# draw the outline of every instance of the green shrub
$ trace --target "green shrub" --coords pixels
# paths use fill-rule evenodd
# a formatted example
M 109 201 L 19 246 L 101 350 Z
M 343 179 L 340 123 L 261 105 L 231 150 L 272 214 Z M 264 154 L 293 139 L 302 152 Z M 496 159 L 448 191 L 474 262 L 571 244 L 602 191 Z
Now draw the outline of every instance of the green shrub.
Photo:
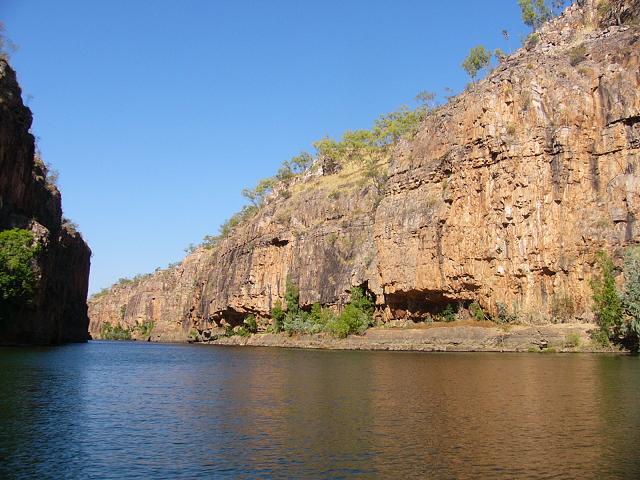
M 100 331 L 100 335 L 102 339 L 111 340 L 131 340 L 131 330 L 128 328 L 122 326 L 118 323 L 113 326 L 110 322 L 106 322 L 101 325 Z
M 335 316 L 329 319 L 326 326 L 327 331 L 339 338 L 344 338 L 350 334 L 362 334 L 373 324 L 373 316 L 374 304 L 371 298 L 359 287 L 355 287 L 351 293 L 351 299 L 339 316 Z
M 486 317 L 484 312 L 482 308 L 478 302 L 475 301 L 471 303 L 469 307 L 469 311 L 474 318 L 478 321 L 483 321 Z
M 282 307 L 282 304 L 280 300 L 277 300 L 274 304 L 271 311 L 271 316 L 273 321 L 271 327 L 271 331 L 274 333 L 278 333 L 282 331 L 284 327 L 284 323 L 285 313 Z
M 247 337 L 251 335 L 250 331 L 244 327 L 240 326 L 241 327 L 237 327 L 232 330 L 232 335 L 237 335 L 243 337 Z
M 621 334 L 637 345 L 640 338 L 640 247 L 632 247 L 627 250 L 625 257 L 623 274 L 625 279 L 624 288 L 621 297 L 621 301 L 624 313 L 625 320 Z
M 274 178 L 266 178 L 260 180 L 256 186 L 252 189 L 246 188 L 242 190 L 241 194 L 251 202 L 254 206 L 259 207 L 263 205 L 265 200 L 272 192 L 278 180 Z
M 458 310 L 458 305 L 456 304 L 449 303 L 437 316 L 440 321 L 451 322 L 455 321 Z
M 552 10 L 546 5 L 544 0 L 517 0 L 521 10 L 521 16 L 524 23 L 535 31 L 536 30 L 552 17 Z
M 467 57 L 462 64 L 463 69 L 474 81 L 478 73 L 478 72 L 489 65 L 491 57 L 491 53 L 482 45 L 477 45 L 471 49 Z
M 327 331 L 332 334 L 338 338 L 346 338 L 351 331 L 352 327 L 350 323 L 350 317 L 344 313 L 339 316 L 335 316 L 327 325 Z
M 287 313 L 296 314 L 299 310 L 299 290 L 297 286 L 292 282 L 290 278 L 287 278 L 285 290 L 285 302 Z
M 135 326 L 135 329 L 140 337 L 149 337 L 155 327 L 155 322 L 152 320 L 147 320 L 142 323 Z
M 217 238 L 222 239 L 226 237 L 237 227 L 245 222 L 256 214 L 259 208 L 255 205 L 244 205 L 241 210 L 233 215 L 221 225 L 219 230 L 220 232 Z
M 40 250 L 40 245 L 35 241 L 31 231 L 15 228 L 0 232 L 0 300 L 0 316 L 14 308 L 29 304 L 32 299 L 36 283 L 36 277 L 33 267 L 33 263 Z
M 330 308 L 324 308 L 318 303 L 313 304 L 309 312 L 299 308 L 299 292 L 297 288 L 292 282 L 288 281 L 285 293 L 285 301 L 288 309 L 284 313 L 278 301 L 274 306 L 271 313 L 274 323 L 273 332 L 280 328 L 289 334 L 316 334 L 322 332 L 328 332 L 340 338 L 344 338 L 350 334 L 362 334 L 372 324 L 374 304 L 371 298 L 359 287 L 354 288 L 351 293 L 351 299 L 340 315 L 335 315 Z
M 245 318 L 243 322 L 247 331 L 250 333 L 257 333 L 257 322 L 255 316 L 252 314 Z
M 597 255 L 601 271 L 600 275 L 592 279 L 591 286 L 593 294 L 594 308 L 594 312 L 601 329 L 609 336 L 613 334 L 613 330 L 621 326 L 623 313 L 622 306 L 615 283 L 614 269 L 614 265 L 610 256 L 601 250 Z
M 317 314 L 317 316 L 303 310 L 299 310 L 295 313 L 289 312 L 286 313 L 284 323 L 284 330 L 290 335 L 294 333 L 309 334 L 315 334 L 324 331 L 325 326 L 321 321 L 321 316 Z
M 310 312 L 306 312 L 298 307 L 287 311 L 284 317 L 283 325 L 283 329 L 290 335 L 294 333 L 309 334 L 316 334 L 325 331 L 327 325 L 333 316 L 333 314 L 330 309 L 322 307 L 318 302 L 312 305 Z
M 534 32 L 529 35 L 525 40 L 525 44 L 527 48 L 532 48 L 536 46 L 539 42 L 540 38 L 539 34 Z
M 597 346 L 605 348 L 610 347 L 610 343 L 609 336 L 605 331 L 601 329 L 597 329 L 590 332 L 590 337 L 593 343 Z
M 389 157 L 393 146 L 402 138 L 407 138 L 413 136 L 430 110 L 430 106 L 425 104 L 412 111 L 408 106 L 402 106 L 397 110 L 379 117 L 370 130 L 358 130 L 345 132 L 339 141 L 326 137 L 317 141 L 313 145 L 317 152 L 317 156 L 325 159 L 329 159 L 340 165 L 352 162 L 364 163 L 386 161 Z M 378 175 L 375 171 L 371 178 L 377 179 Z M 426 98 L 426 94 L 421 94 Z
M 580 346 L 581 340 L 580 334 L 576 332 L 572 332 L 568 334 L 567 334 L 565 338 L 565 347 L 570 348 L 576 348 Z

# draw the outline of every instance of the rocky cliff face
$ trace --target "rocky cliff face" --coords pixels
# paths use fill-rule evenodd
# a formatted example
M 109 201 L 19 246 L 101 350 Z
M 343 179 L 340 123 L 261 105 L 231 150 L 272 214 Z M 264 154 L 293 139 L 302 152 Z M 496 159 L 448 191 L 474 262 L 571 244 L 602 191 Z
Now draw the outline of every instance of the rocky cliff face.
M 0 322 L 0 344 L 32 343 L 45 344 L 88 340 L 88 322 L 86 301 L 90 258 L 91 252 L 79 233 L 68 225 L 63 225 L 60 193 L 54 186 L 47 183 L 45 166 L 35 159 L 34 139 L 29 130 L 32 122 L 31 111 L 23 105 L 15 73 L 4 59 L 0 59 L 0 229 L 19 228 L 30 230 L 42 247 L 35 266 L 38 279 L 32 305 L 23 307 L 10 318 Z
M 590 321 L 590 279 L 596 270 L 595 253 L 603 248 L 619 259 L 624 246 L 640 241 L 639 216 L 640 106 L 640 2 L 636 0 L 609 1 L 607 10 L 596 0 L 573 6 L 546 26 L 522 49 L 509 57 L 485 79 L 430 115 L 414 139 L 400 143 L 389 164 L 389 180 L 381 195 L 355 169 L 324 176 L 319 171 L 297 183 L 288 199 L 281 195 L 267 203 L 253 219 L 237 229 L 213 250 L 199 249 L 178 267 L 152 275 L 136 283 L 112 287 L 110 292 L 90 300 L 91 331 L 96 335 L 104 320 L 132 325 L 150 318 L 156 321 L 155 339 L 185 339 L 191 329 L 205 332 L 222 322 L 238 325 L 249 312 L 266 319 L 275 300 L 282 299 L 287 276 L 300 287 L 302 304 L 341 304 L 353 285 L 364 285 L 377 296 L 379 320 L 403 318 L 419 319 L 441 310 L 449 303 L 479 302 L 486 311 L 538 323 L 549 322 L 560 313 Z

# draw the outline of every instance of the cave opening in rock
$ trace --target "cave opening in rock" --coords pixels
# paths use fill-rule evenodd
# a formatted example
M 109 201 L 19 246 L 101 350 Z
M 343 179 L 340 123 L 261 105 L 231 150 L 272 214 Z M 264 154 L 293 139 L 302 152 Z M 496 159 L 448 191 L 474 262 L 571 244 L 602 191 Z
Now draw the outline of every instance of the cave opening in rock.
M 269 243 L 274 246 L 278 247 L 282 247 L 287 245 L 289 242 L 288 240 L 284 239 L 280 239 L 276 237 L 277 238 L 273 238 Z
M 242 326 L 245 318 L 251 313 L 249 312 L 241 312 L 236 310 L 232 308 L 228 308 L 224 310 L 219 312 L 213 316 L 213 318 L 217 324 L 221 325 L 225 322 L 233 328 L 237 326 Z
M 412 291 L 396 292 L 389 294 L 385 294 L 385 303 L 389 308 L 394 319 L 403 319 L 417 321 L 424 321 L 449 311 L 457 312 L 461 309 L 467 309 L 472 302 L 470 299 L 460 299 L 447 297 L 443 292 L 437 291 L 432 291 L 410 290 Z

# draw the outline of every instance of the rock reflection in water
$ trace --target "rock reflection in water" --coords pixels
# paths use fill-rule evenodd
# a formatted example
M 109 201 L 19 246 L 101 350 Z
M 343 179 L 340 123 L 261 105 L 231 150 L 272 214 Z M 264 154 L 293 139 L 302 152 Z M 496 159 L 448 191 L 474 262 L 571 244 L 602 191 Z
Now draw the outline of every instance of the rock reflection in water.
M 235 478 L 420 477 L 455 478 L 634 478 L 640 475 L 637 447 L 640 443 L 640 414 L 637 407 L 640 396 L 640 362 L 638 358 L 590 355 L 428 354 L 400 352 L 344 352 L 94 342 L 53 349 L 0 349 L 0 476 L 11 478 L 208 478 L 212 476 Z

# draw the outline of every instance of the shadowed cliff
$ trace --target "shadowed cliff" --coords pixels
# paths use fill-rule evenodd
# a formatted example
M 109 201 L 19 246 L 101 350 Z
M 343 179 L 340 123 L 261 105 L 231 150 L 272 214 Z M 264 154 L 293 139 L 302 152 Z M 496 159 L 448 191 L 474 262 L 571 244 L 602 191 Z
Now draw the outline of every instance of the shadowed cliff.
M 35 155 L 34 137 L 30 132 L 32 117 L 30 110 L 23 105 L 15 73 L 4 58 L 0 58 L 0 231 L 17 228 L 29 231 L 39 251 L 31 266 L 35 274 L 35 283 L 31 297 L 26 301 L 9 305 L 7 301 L 0 298 L 2 315 L 0 319 L 0 344 L 48 344 L 83 341 L 88 340 L 88 322 L 86 301 L 91 251 L 71 223 L 63 221 L 60 194 L 56 187 L 46 179 L 47 171 L 43 163 Z

